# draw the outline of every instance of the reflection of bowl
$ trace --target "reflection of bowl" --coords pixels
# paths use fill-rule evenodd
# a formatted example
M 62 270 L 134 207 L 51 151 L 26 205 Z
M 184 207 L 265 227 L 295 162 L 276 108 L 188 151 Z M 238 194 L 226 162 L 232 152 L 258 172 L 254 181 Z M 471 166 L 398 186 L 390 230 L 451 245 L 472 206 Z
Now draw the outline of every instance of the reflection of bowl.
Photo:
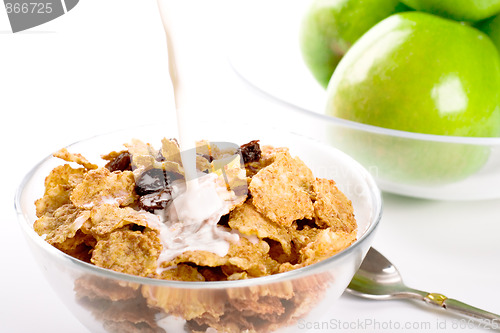
M 347 249 L 330 258 L 311 266 L 280 274 L 252 279 L 224 282 L 176 282 L 137 277 L 100 268 L 73 258 L 51 246 L 35 233 L 32 226 L 36 218 L 34 201 L 42 195 L 44 179 L 51 169 L 62 162 L 50 156 L 42 161 L 26 176 L 16 196 L 16 208 L 22 229 L 37 261 L 41 266 L 46 277 L 62 300 L 80 321 L 93 332 L 154 331 L 161 332 L 163 326 L 168 332 L 205 331 L 207 327 L 199 323 L 203 321 L 213 323 L 214 327 L 225 327 L 224 332 L 238 332 L 253 326 L 260 332 L 269 332 L 287 326 L 286 331 L 303 331 L 302 322 L 316 322 L 329 315 L 329 304 L 340 296 L 360 264 L 373 239 L 374 233 L 381 216 L 381 197 L 373 179 L 367 171 L 346 155 L 335 149 L 300 136 L 263 129 L 254 129 L 248 134 L 241 127 L 233 128 L 212 123 L 199 127 L 197 132 L 200 138 L 216 141 L 229 141 L 241 144 L 258 138 L 263 143 L 290 147 L 293 155 L 300 156 L 318 177 L 334 178 L 339 187 L 352 200 L 358 224 L 358 240 Z M 100 136 L 70 145 L 70 151 L 81 153 L 91 161 L 98 161 L 100 154 L 115 150 L 119 151 L 124 143 L 135 137 L 147 142 L 156 143 L 163 137 L 176 137 L 176 131 L 172 125 L 137 128 Z

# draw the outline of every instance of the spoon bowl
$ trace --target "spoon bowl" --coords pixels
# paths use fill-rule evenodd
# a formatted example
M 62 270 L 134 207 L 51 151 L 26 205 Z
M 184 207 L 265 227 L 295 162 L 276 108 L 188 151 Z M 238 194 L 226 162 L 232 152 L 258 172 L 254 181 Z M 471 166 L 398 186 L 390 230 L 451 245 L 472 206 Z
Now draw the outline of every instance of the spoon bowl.
M 431 293 L 407 287 L 404 283 L 401 275 L 396 267 L 384 256 L 374 248 L 370 248 L 361 265 L 348 286 L 346 291 L 353 295 L 365 298 L 377 300 L 404 299 L 412 299 L 422 301 L 432 306 L 442 308 L 458 314 L 478 320 L 484 325 L 489 324 L 490 328 L 500 331 L 500 315 L 495 314 L 469 305 L 438 293 Z
M 354 295 L 374 299 L 389 299 L 399 297 L 408 289 L 403 283 L 401 276 L 397 268 L 385 257 L 373 248 L 370 248 L 364 261 L 350 283 L 347 291 Z

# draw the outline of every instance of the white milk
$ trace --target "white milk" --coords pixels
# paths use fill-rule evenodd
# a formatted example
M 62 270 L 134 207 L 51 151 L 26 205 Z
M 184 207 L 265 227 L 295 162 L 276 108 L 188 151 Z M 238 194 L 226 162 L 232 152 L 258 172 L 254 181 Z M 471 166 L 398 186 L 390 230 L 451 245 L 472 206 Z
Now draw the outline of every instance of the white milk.
M 181 156 L 186 178 L 186 189 L 173 188 L 173 201 L 165 213 L 160 231 L 160 237 L 163 243 L 163 250 L 159 259 L 160 263 L 172 259 L 186 251 L 202 250 L 214 253 L 220 256 L 226 256 L 231 242 L 238 241 L 239 236 L 217 225 L 221 216 L 228 213 L 228 204 L 217 194 L 216 175 L 210 174 L 200 177 L 196 169 L 196 140 L 203 139 L 194 137 L 197 133 L 192 131 L 193 125 L 193 112 L 198 107 L 192 98 L 198 97 L 189 94 L 205 87 L 196 87 L 199 81 L 196 76 L 200 74 L 190 70 L 191 62 L 195 61 L 195 57 L 189 54 L 189 50 L 193 50 L 192 43 L 198 43 L 197 34 L 193 30 L 198 29 L 196 20 L 189 17 L 189 10 L 193 11 L 192 2 L 188 4 L 183 0 L 158 0 L 160 12 L 167 39 L 169 71 L 174 93 Z M 185 31 L 190 24 L 180 23 L 184 19 L 191 20 L 191 31 Z

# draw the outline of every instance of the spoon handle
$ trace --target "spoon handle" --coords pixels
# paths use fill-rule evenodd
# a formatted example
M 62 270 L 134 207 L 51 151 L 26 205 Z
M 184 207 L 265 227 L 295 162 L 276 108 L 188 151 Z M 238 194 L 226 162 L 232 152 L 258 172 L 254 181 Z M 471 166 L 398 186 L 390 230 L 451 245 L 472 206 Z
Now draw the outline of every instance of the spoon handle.
M 496 330 L 500 330 L 500 315 L 495 314 L 472 306 L 464 303 L 460 301 L 454 299 L 448 298 L 442 294 L 430 293 L 423 299 L 427 303 L 441 307 L 452 312 L 458 313 L 472 318 L 479 322 L 483 327 L 487 327 Z
M 446 309 L 457 312 L 480 319 L 486 319 L 490 321 L 492 325 L 493 325 L 500 329 L 500 315 L 495 314 L 466 304 L 457 300 L 449 298 L 445 300 L 443 307 Z

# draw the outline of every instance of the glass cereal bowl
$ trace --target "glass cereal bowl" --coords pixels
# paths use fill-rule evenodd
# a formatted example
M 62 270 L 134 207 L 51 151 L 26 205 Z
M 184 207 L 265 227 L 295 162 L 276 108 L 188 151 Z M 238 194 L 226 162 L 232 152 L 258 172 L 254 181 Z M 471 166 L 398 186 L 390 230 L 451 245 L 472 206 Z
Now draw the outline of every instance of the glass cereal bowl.
M 62 301 L 78 319 L 92 332 L 250 332 L 299 332 L 299 320 L 318 320 L 331 317 L 330 304 L 340 297 L 361 263 L 373 240 L 382 212 L 382 202 L 380 192 L 371 174 L 349 156 L 334 148 L 303 136 L 272 129 L 252 129 L 251 133 L 224 125 L 200 122 L 196 124 L 200 139 L 216 142 L 233 142 L 240 145 L 255 140 L 277 147 L 289 147 L 292 156 L 299 156 L 311 169 L 315 176 L 334 179 L 338 187 L 352 202 L 357 223 L 357 239 L 349 247 L 330 257 L 312 265 L 272 275 L 232 281 L 191 282 L 163 280 L 126 274 L 102 268 L 74 258 L 52 246 L 34 231 L 33 224 L 37 218 L 34 202 L 44 194 L 44 179 L 54 167 L 66 163 L 52 156 L 47 157 L 35 166 L 24 179 L 16 195 L 15 202 L 19 223 L 34 256 L 45 276 Z M 132 128 L 94 137 L 68 146 L 69 151 L 81 154 L 94 163 L 101 160 L 99 155 L 122 150 L 124 144 L 135 138 L 156 145 L 163 137 L 171 138 L 178 137 L 174 121 L 170 125 L 155 125 Z

